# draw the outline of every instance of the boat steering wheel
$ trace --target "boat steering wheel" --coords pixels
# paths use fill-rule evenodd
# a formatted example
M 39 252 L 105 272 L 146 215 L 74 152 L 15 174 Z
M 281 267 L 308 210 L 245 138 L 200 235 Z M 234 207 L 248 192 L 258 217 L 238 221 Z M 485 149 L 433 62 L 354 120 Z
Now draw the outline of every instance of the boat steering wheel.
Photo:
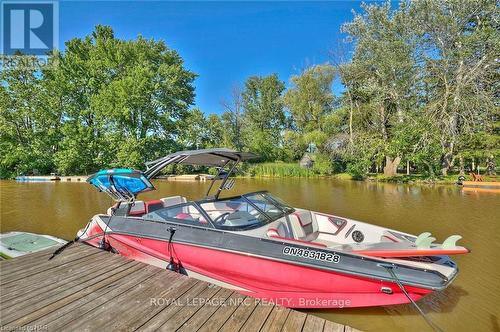
M 227 212 L 220 215 L 213 220 L 213 223 L 217 225 L 223 225 L 226 221 L 227 217 L 232 213 L 228 212 Z

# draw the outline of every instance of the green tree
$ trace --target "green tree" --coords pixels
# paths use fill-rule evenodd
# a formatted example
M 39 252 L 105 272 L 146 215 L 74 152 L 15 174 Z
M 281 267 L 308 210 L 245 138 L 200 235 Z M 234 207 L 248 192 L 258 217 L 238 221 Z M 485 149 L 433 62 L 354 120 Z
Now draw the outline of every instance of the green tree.
M 487 131 L 489 120 L 497 108 L 499 68 L 498 62 L 500 39 L 498 20 L 500 10 L 496 0 L 452 1 L 425 0 L 412 2 L 409 13 L 414 19 L 413 27 L 418 37 L 419 46 L 418 50 L 422 64 L 425 108 L 440 129 L 441 163 L 441 171 L 444 176 L 455 164 L 455 160 L 467 146 L 467 142 L 474 133 Z
M 304 70 L 301 75 L 294 76 L 290 79 L 292 86 L 287 91 L 284 96 L 284 103 L 290 111 L 293 119 L 297 126 L 298 130 L 304 133 L 315 131 L 322 131 L 324 126 L 324 118 L 332 111 L 333 107 L 334 97 L 332 91 L 332 84 L 334 77 L 335 70 L 333 66 L 327 64 L 313 66 Z
M 417 92 L 414 85 L 416 74 L 416 60 L 414 56 L 415 45 L 406 3 L 402 2 L 398 10 L 392 12 L 390 2 L 380 5 L 362 5 L 364 13 L 356 15 L 353 21 L 343 25 L 342 30 L 348 34 L 350 39 L 355 45 L 354 54 L 351 62 L 343 65 L 340 71 L 343 82 L 348 89 L 347 95 L 350 109 L 354 100 L 364 105 L 358 108 L 358 114 L 363 111 L 361 124 L 364 126 L 363 131 L 371 132 L 384 143 L 385 155 L 385 161 L 384 174 L 389 175 L 394 175 L 401 160 L 401 152 L 396 149 L 397 145 L 392 147 L 392 135 L 391 128 L 398 123 L 404 123 L 405 113 L 416 106 L 416 98 Z
M 175 147 L 174 141 L 177 131 L 176 121 L 183 119 L 194 99 L 193 81 L 196 75 L 183 67 L 183 61 L 177 52 L 167 47 L 163 41 L 148 40 L 139 36 L 136 40 L 122 40 L 116 39 L 110 27 L 98 26 L 92 34 L 82 39 L 74 39 L 67 42 L 65 52 L 58 55 L 59 64 L 52 75 L 46 78 L 55 81 L 51 84 L 64 88 L 64 119 L 63 130 L 65 134 L 55 158 L 59 170 L 64 173 L 87 172 L 110 165 L 141 167 L 144 160 L 166 153 Z
M 273 160 L 279 157 L 282 144 L 282 131 L 285 124 L 285 116 L 282 98 L 282 94 L 285 89 L 284 82 L 280 81 L 276 73 L 268 76 L 255 76 L 251 77 L 246 81 L 244 90 L 242 94 L 245 123 L 244 141 L 247 148 L 260 154 L 264 160 Z
M 11 64 L 5 67 L 0 73 L 0 174 L 2 178 L 25 173 L 35 173 L 48 174 L 53 168 L 52 155 L 57 149 L 60 136 L 59 123 L 61 116 L 57 108 L 52 108 L 53 104 L 48 87 L 40 81 L 41 68 L 35 57 L 15 56 Z
M 221 119 L 218 115 L 214 114 L 210 114 L 206 120 L 206 141 L 205 148 L 211 148 L 225 146 L 223 139 L 224 135 L 223 133 L 224 129 L 223 123 Z
M 207 126 L 205 117 L 202 111 L 196 108 L 189 111 L 188 115 L 181 121 L 179 123 L 179 131 L 178 142 L 183 146 L 189 149 L 200 149 L 205 147 L 207 138 L 206 127 Z
M 224 112 L 221 117 L 222 125 L 224 129 L 222 134 L 223 136 L 223 142 L 224 146 L 230 147 L 242 152 L 244 148 L 243 129 L 245 121 L 243 113 L 243 99 L 241 90 L 237 87 L 232 88 L 231 101 L 222 100 L 221 105 L 224 110 Z

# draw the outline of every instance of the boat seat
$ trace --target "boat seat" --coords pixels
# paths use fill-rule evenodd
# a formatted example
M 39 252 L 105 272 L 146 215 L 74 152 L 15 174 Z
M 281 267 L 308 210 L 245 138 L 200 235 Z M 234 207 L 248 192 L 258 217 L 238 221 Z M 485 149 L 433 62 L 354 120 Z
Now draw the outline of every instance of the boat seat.
M 132 216 L 141 216 L 146 213 L 146 206 L 144 202 L 139 200 L 136 200 L 132 205 L 128 214 Z
M 160 209 L 164 207 L 163 201 L 159 200 L 154 200 L 146 202 L 145 203 L 145 212 L 146 214 Z
M 187 199 L 185 197 L 181 196 L 172 196 L 168 197 L 162 198 L 159 200 L 163 203 L 163 207 L 166 207 L 184 203 L 188 202 L 187 201 Z
M 215 202 L 210 202 L 204 203 L 203 202 L 202 207 L 212 219 L 215 219 L 221 215 L 225 213 L 231 213 L 238 212 L 241 207 L 242 207 L 242 203 L 236 202 L 231 202 L 217 201 Z
M 297 210 L 288 216 L 289 218 L 294 235 L 296 239 L 304 240 L 308 241 L 316 239 L 319 235 L 317 222 L 311 212 L 306 210 Z
M 306 245 L 318 247 L 328 247 L 328 245 L 323 243 L 320 241 L 310 241 L 298 239 L 293 238 L 288 236 L 286 227 L 284 223 L 280 222 L 280 223 L 275 226 L 277 227 L 270 227 L 267 232 L 267 237 L 273 239 L 281 240 L 290 242 L 295 243 L 305 244 Z
M 276 238 L 280 237 L 282 238 L 286 238 L 287 236 L 286 228 L 284 224 L 280 222 L 276 227 L 270 227 L 267 232 L 267 234 L 266 234 L 268 238 Z
M 318 226 L 317 222 L 314 216 L 310 211 L 306 210 L 300 210 L 298 209 L 287 217 L 289 221 L 295 238 L 297 240 L 315 243 L 316 244 L 321 244 L 325 246 L 330 247 L 338 245 L 338 243 L 321 239 L 319 237 L 321 233 Z

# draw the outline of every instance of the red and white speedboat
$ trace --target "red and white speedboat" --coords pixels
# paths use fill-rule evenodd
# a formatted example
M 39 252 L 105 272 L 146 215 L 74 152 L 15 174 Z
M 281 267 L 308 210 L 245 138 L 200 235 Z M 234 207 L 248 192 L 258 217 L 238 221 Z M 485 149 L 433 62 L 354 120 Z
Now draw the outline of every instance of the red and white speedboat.
M 238 162 L 254 158 L 254 154 L 237 152 L 227 149 L 208 149 L 175 153 L 146 164 L 148 168 L 144 173 L 127 169 L 117 169 L 100 171 L 89 178 L 89 182 L 116 199 L 118 203 L 105 214 L 96 215 L 78 235 L 80 240 L 91 245 L 118 253 L 129 258 L 176 271 L 288 307 L 299 308 L 329 308 L 374 306 L 406 303 L 417 300 L 430 293 L 446 288 L 457 275 L 458 268 L 448 255 L 467 253 L 468 249 L 455 245 L 460 236 L 451 236 L 441 244 L 433 244 L 434 239 L 427 233 L 416 236 L 346 218 L 289 206 L 267 192 L 254 192 L 235 197 L 219 198 L 221 191 L 232 187 L 234 181 L 229 177 Z M 155 189 L 149 181 L 165 167 L 174 164 L 218 166 L 221 170 L 210 186 L 206 198 L 196 201 L 188 201 L 181 195 L 145 202 L 136 199 L 137 193 Z M 217 189 L 212 185 L 218 180 L 222 181 Z M 211 189 L 215 189 L 215 195 L 209 196 Z

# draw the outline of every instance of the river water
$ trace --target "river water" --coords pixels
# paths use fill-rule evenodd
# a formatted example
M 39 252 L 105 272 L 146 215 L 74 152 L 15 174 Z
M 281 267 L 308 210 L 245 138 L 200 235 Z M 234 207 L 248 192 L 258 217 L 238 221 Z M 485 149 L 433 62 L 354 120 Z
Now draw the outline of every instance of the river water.
M 454 257 L 460 268 L 460 273 L 452 285 L 442 292 L 430 295 L 418 302 L 424 310 L 444 331 L 500 331 L 500 194 L 465 192 L 454 186 L 428 186 L 387 184 L 325 179 L 238 179 L 232 194 L 266 189 L 295 206 L 356 219 L 414 234 L 429 231 L 441 242 L 450 235 L 457 234 L 464 236 L 460 243 L 472 250 L 471 254 Z M 79 228 L 85 225 L 93 214 L 104 212 L 113 202 L 106 196 L 85 183 L 18 183 L 11 181 L 0 181 L 0 232 L 19 230 L 52 235 L 71 240 Z M 430 329 L 410 304 L 375 308 L 361 308 L 313 311 L 316 315 L 366 331 L 425 331 Z M 194 199 L 202 197 L 209 182 L 192 182 L 156 181 L 157 191 L 144 194 L 141 198 L 145 200 L 179 194 Z

